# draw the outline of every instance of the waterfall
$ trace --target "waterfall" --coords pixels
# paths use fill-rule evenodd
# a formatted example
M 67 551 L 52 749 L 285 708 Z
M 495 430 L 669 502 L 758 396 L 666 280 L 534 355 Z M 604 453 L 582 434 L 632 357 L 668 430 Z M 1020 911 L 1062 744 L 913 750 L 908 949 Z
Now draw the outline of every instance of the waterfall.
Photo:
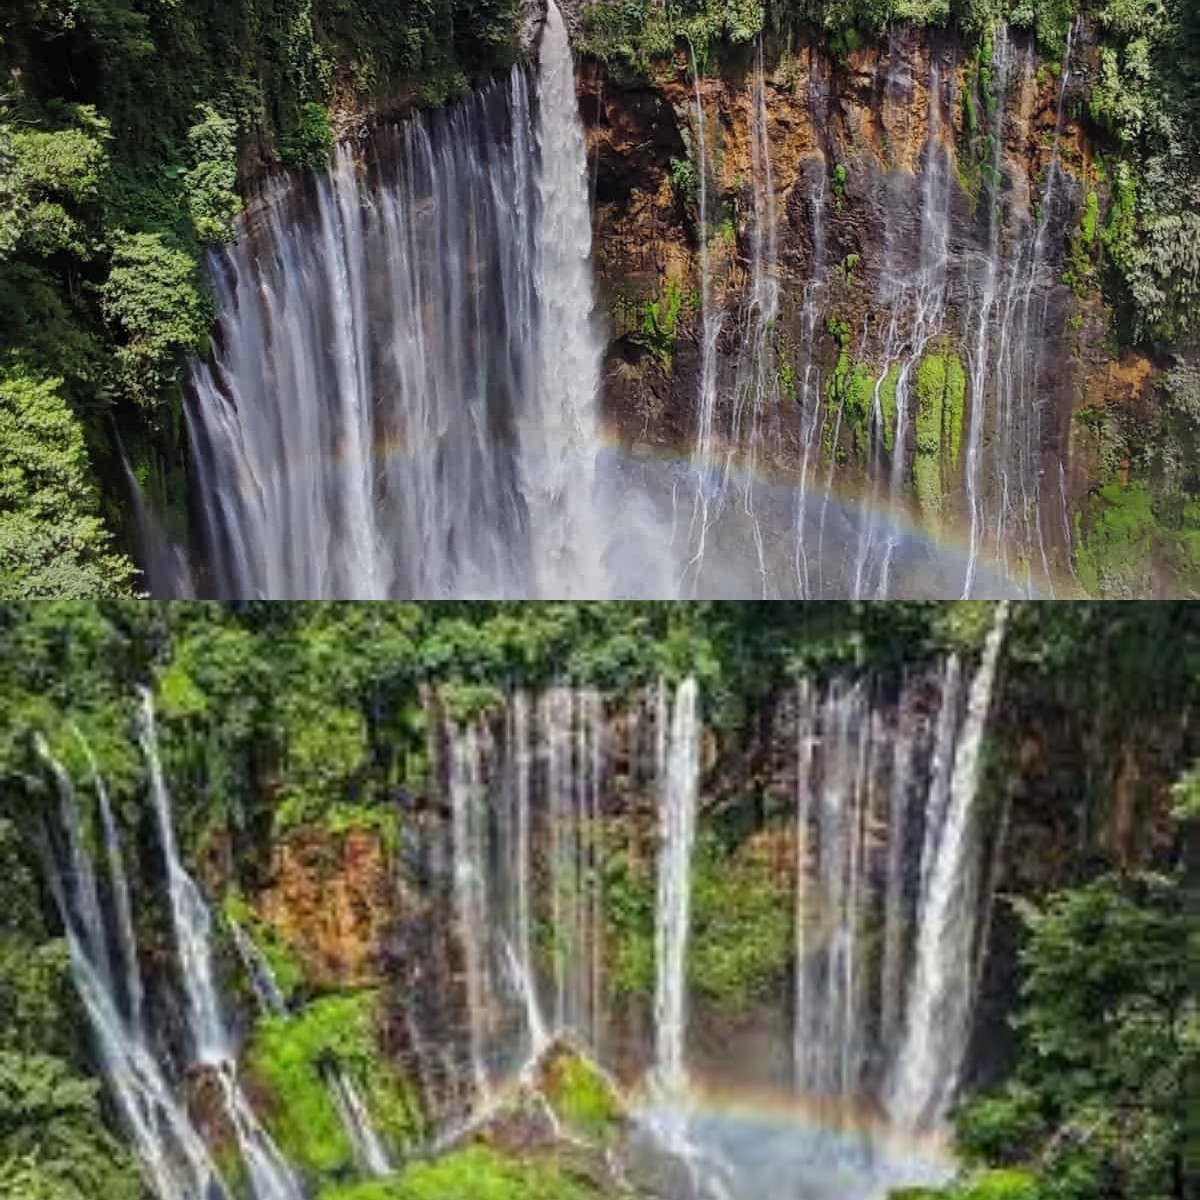
M 489 1044 L 489 1009 L 491 1001 L 490 949 L 487 935 L 492 926 L 489 917 L 487 890 L 487 854 L 485 796 L 479 729 L 470 723 L 462 730 L 452 729 L 449 787 L 452 810 L 452 838 L 454 869 L 454 913 L 462 952 L 471 1072 L 476 1096 L 481 1103 L 487 1099 L 490 1083 L 487 1056 Z
M 888 1103 L 889 1112 L 905 1125 L 930 1126 L 943 1118 L 953 1097 L 966 1047 L 973 996 L 973 957 L 979 885 L 977 793 L 981 769 L 981 750 L 1007 618 L 1007 602 L 998 604 L 979 666 L 971 682 L 966 712 L 955 751 L 948 803 L 918 915 L 918 933 L 905 1032 L 894 1068 Z
M 503 723 L 434 721 L 449 745 L 446 785 L 450 801 L 452 865 L 452 905 L 473 1088 L 481 1102 L 516 1065 L 523 1074 L 536 1065 L 555 1038 L 566 1038 L 595 1059 L 600 1055 L 604 1026 L 603 901 L 600 818 L 608 755 L 608 735 L 602 698 L 591 689 L 551 687 L 534 696 L 518 689 L 510 695 Z M 542 970 L 535 954 L 534 923 L 541 925 Z
M 968 442 L 967 479 L 970 519 L 970 550 L 962 594 L 965 599 L 975 591 L 979 557 L 986 549 L 1007 569 L 1014 549 L 1026 576 L 1025 592 L 1032 594 L 1034 557 L 1040 560 L 1043 575 L 1053 591 L 1040 510 L 1043 470 L 1043 415 L 1046 405 L 1041 385 L 1044 361 L 1042 346 L 1050 296 L 1059 281 L 1048 255 L 1051 245 L 1050 231 L 1062 189 L 1060 150 L 1078 24 L 1073 22 L 1068 33 L 1060 81 L 1050 162 L 1037 214 L 1025 212 L 1015 217 L 1008 263 L 1001 265 L 1000 214 L 998 210 L 1006 100 L 1012 69 L 1012 38 L 1005 27 L 998 35 L 995 66 L 997 111 L 989 253 L 985 266 L 973 343 L 971 347 L 971 419 Z M 1026 87 L 1036 71 L 1033 46 L 1025 53 L 1020 75 Z M 993 396 L 991 442 L 982 446 L 989 394 Z M 1071 539 L 1069 527 L 1063 543 L 1069 553 Z
M 664 747 L 665 763 L 660 770 L 659 822 L 660 836 L 656 922 L 655 1047 L 654 1083 L 666 1103 L 679 1102 L 686 1094 L 687 1078 L 685 1055 L 687 1007 L 687 951 L 690 932 L 692 851 L 695 837 L 699 779 L 700 729 L 698 719 L 698 689 L 695 679 L 689 677 L 678 686 L 671 716 L 669 744 Z
M 150 776 L 150 789 L 166 871 L 167 891 L 183 992 L 192 1063 L 210 1070 L 221 1090 L 224 1107 L 244 1161 L 251 1190 L 257 1200 L 303 1200 L 300 1186 L 247 1100 L 238 1077 L 235 1048 L 224 1018 L 212 960 L 212 918 L 200 890 L 183 865 L 174 825 L 171 802 L 160 759 L 152 694 L 145 687 L 141 693 L 139 738 Z
M 795 954 L 792 1049 L 796 1092 L 820 1104 L 831 1122 L 853 1118 L 862 1103 L 882 1103 L 897 1125 L 922 1129 L 937 1128 L 952 1101 L 970 1032 L 979 894 L 980 836 L 975 802 L 980 772 L 980 750 L 1007 614 L 1001 603 L 963 706 L 959 656 L 951 653 L 940 668 L 909 672 L 894 699 L 878 693 L 878 681 L 835 678 L 823 686 L 802 679 L 795 700 L 796 805 Z
M 894 426 L 886 495 L 892 513 L 901 511 L 909 486 L 909 430 L 916 427 L 913 376 L 927 347 L 942 332 L 947 304 L 947 278 L 953 174 L 950 152 L 943 143 L 942 68 L 935 55 L 930 67 L 928 131 L 922 173 L 922 193 L 919 256 L 915 275 L 910 275 L 905 264 L 891 261 L 895 252 L 889 226 L 888 260 L 881 299 L 891 313 L 880 360 L 883 366 L 874 386 L 871 421 L 876 452 L 884 439 L 887 416 L 882 408 L 882 391 L 894 366 L 898 367 L 895 382 Z M 857 600 L 872 595 L 884 599 L 891 593 L 893 561 L 900 537 L 894 520 L 889 520 L 885 531 L 883 518 L 873 512 L 861 522 L 851 595 Z M 883 480 L 875 480 L 875 488 L 882 491 Z
M 596 436 L 595 411 L 604 348 L 592 321 L 591 224 L 584 139 L 578 112 L 572 56 L 564 21 L 554 0 L 549 0 L 541 44 L 537 82 L 539 170 L 537 180 L 539 212 L 535 236 L 535 281 L 539 304 L 537 405 L 522 421 L 522 478 L 531 513 L 539 594 L 584 597 L 605 594 L 600 565 L 605 531 L 594 506 Z
M 713 456 L 714 426 L 718 388 L 717 344 L 723 322 L 723 314 L 713 300 L 710 261 L 709 172 L 705 117 L 698 65 L 694 48 L 688 43 L 694 88 L 696 169 L 698 178 L 698 257 L 700 280 L 701 350 L 696 437 L 693 451 L 695 494 L 691 524 L 694 547 L 688 568 L 694 568 L 697 576 L 703 563 L 710 520 L 711 461 Z
M 69 774 L 39 738 L 37 749 L 54 774 L 59 802 L 58 839 L 47 833 L 51 890 L 60 912 L 70 953 L 72 977 L 88 1018 L 101 1068 L 119 1116 L 133 1146 L 147 1184 L 158 1200 L 225 1200 L 229 1197 L 206 1147 L 163 1071 L 158 1050 L 148 1041 L 133 999 L 143 996 L 137 955 L 129 953 L 124 931 L 118 928 L 118 954 L 108 944 L 93 865 L 85 850 L 81 830 L 82 820 Z M 115 827 L 107 825 L 104 800 L 100 816 L 112 895 L 127 895 L 129 890 Z M 127 1011 L 114 980 L 115 966 L 120 966 Z
M 234 946 L 242 963 L 260 1008 L 264 1015 L 278 1017 L 288 1016 L 289 1006 L 269 961 L 239 922 L 232 918 L 227 918 L 227 923 Z
M 775 339 L 780 297 L 778 273 L 778 235 L 774 178 L 768 122 L 764 55 L 760 36 L 757 47 L 750 128 L 753 223 L 751 230 L 750 290 L 739 338 L 740 346 L 734 383 L 733 410 L 729 444 L 726 450 L 722 493 L 727 489 L 737 447 L 744 443 L 748 449 L 742 503 L 750 523 L 763 599 L 772 598 L 762 526 L 755 506 L 756 464 L 766 441 L 765 425 L 778 434 L 780 422 L 780 388 Z
M 983 265 L 970 357 L 971 391 L 965 480 L 970 523 L 970 539 L 963 598 L 969 598 L 973 588 L 981 535 L 980 469 L 983 433 L 986 415 L 985 401 L 988 378 L 992 315 L 996 303 L 1000 269 L 1001 216 L 1001 189 L 1007 95 L 1012 62 L 1012 45 L 1007 25 L 1002 25 L 997 33 L 993 60 L 995 109 L 991 174 L 988 184 L 988 249 Z
M 365 145 L 340 144 L 328 175 L 273 181 L 250 206 L 236 243 L 214 253 L 209 263 L 220 315 L 213 357 L 192 366 L 186 408 L 209 573 L 199 590 L 225 598 L 604 595 L 603 545 L 613 523 L 602 519 L 594 493 L 595 411 L 602 346 L 591 321 L 590 225 L 584 152 L 570 51 L 561 16 L 550 3 L 536 79 L 522 66 L 458 104 L 375 132 Z
M 532 757 L 530 745 L 530 709 L 527 694 L 516 692 L 510 705 L 507 739 L 513 771 L 510 783 L 510 796 L 515 810 L 511 818 L 515 830 L 514 877 L 512 916 L 514 928 L 510 944 L 513 970 L 524 1008 L 529 1060 L 537 1061 L 550 1043 L 539 995 L 533 953 L 532 875 L 532 816 L 531 807 Z
M 139 1030 L 143 1024 L 144 991 L 138 959 L 129 886 L 119 834 L 108 791 L 89 744 L 77 728 L 72 729 L 83 751 L 96 797 L 101 837 L 105 856 L 117 940 L 114 953 L 110 957 L 110 968 L 119 967 L 119 973 L 112 973 L 109 977 L 122 982 L 129 1022 Z

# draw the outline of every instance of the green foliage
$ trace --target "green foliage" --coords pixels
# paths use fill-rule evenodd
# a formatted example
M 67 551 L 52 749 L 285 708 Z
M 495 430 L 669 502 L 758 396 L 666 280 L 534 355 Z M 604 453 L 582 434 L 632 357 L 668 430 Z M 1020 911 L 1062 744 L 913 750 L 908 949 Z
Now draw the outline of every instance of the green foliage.
M 1200 1063 L 1200 1012 L 1190 974 L 1188 893 L 1177 882 L 1157 876 L 1103 878 L 1053 896 L 1043 907 L 1020 906 L 1029 937 L 1021 955 L 1024 977 L 1019 1025 L 1024 1046 L 1014 1079 L 996 1095 L 969 1104 L 960 1122 L 959 1143 L 970 1159 L 1034 1167 L 1038 1175 L 1035 1195 L 1053 1200 L 1092 1200 L 1098 1193 L 1119 1200 L 1174 1196 L 1173 1182 L 1182 1177 L 1188 1108 L 1187 1083 Z
M 664 372 L 670 373 L 678 334 L 679 319 L 683 303 L 683 294 L 680 282 L 673 278 L 666 281 L 664 292 L 660 298 L 647 302 L 643 315 L 639 340 L 654 354 Z
M 320 169 L 327 164 L 334 140 L 329 110 L 324 104 L 309 102 L 302 107 L 297 124 L 282 135 L 280 142 L 280 155 L 285 165 L 296 168 Z
M 1134 337 L 1166 341 L 1184 337 L 1193 326 L 1200 292 L 1200 216 L 1196 211 L 1200 185 L 1200 140 L 1192 114 L 1200 94 L 1200 79 L 1193 66 L 1200 39 L 1186 6 L 1157 0 L 1104 0 L 1096 14 L 1103 37 L 1099 73 L 1089 93 L 1090 116 L 1114 138 L 1121 154 L 1114 171 L 1114 193 L 1103 243 L 1124 289 L 1120 302 Z
M 764 997 L 780 985 L 789 965 L 792 948 L 792 916 L 787 882 L 779 878 L 764 844 L 725 845 L 711 832 L 700 836 L 693 859 L 693 940 L 687 968 L 693 988 L 732 1013 L 744 1013 L 752 1000 Z
M 848 179 L 847 167 L 842 163 L 836 163 L 833 172 L 833 188 L 836 208 L 839 212 L 843 209 L 845 201 L 846 186 Z
M 1012 10 L 1011 19 L 1014 24 L 1031 28 L 1036 32 L 1039 48 L 1054 61 L 1064 53 L 1070 26 L 1076 15 L 1076 0 L 1018 0 Z
M 44 259 L 63 252 L 87 260 L 98 250 L 99 199 L 108 165 L 109 124 L 89 106 L 73 106 L 62 113 L 72 122 L 63 128 L 33 129 L 3 122 L 4 109 L 0 106 L 0 197 L 6 202 L 0 217 L 0 261 L 13 254 L 24 253 Z
M 312 1177 L 335 1177 L 354 1168 L 352 1148 L 332 1098 L 325 1072 L 336 1066 L 360 1082 L 382 1136 L 400 1142 L 409 1140 L 419 1131 L 407 1085 L 393 1073 L 379 1053 L 375 1031 L 376 994 L 367 992 L 321 997 L 293 1016 L 267 1018 L 256 1027 L 249 1054 L 251 1070 L 273 1099 L 268 1121 L 283 1153 L 296 1166 Z
M 112 268 L 102 290 L 102 312 L 121 343 L 115 354 L 118 373 L 128 395 L 147 408 L 152 408 L 165 388 L 178 382 L 182 354 L 203 352 L 207 347 L 208 326 L 212 316 L 211 301 L 200 282 L 197 261 L 192 255 L 155 232 L 119 236 L 114 243 Z
M 0 1052 L 0 1200 L 92 1200 L 101 1195 L 107 1200 L 138 1200 L 142 1193 L 139 1179 L 113 1137 L 105 1130 L 101 1120 L 97 1083 L 74 1076 L 63 1061 L 45 1056 L 24 1056 Z
M 656 883 L 652 855 L 633 856 L 626 840 L 622 839 L 607 849 L 603 862 L 603 893 L 605 897 L 606 944 L 610 962 L 607 973 L 610 985 L 619 999 L 653 994 L 655 975 L 655 907 Z
M 190 215 L 198 237 L 202 242 L 222 242 L 231 240 L 233 232 L 232 222 L 242 209 L 241 200 L 237 193 L 237 153 L 235 121 L 222 115 L 210 105 L 200 105 L 197 110 L 200 120 L 188 130 L 187 139 L 193 164 L 183 178 Z
M 134 567 L 114 551 L 100 519 L 81 425 L 63 398 L 61 380 L 38 378 L 19 368 L 0 370 L 0 598 L 96 597 L 128 594 Z

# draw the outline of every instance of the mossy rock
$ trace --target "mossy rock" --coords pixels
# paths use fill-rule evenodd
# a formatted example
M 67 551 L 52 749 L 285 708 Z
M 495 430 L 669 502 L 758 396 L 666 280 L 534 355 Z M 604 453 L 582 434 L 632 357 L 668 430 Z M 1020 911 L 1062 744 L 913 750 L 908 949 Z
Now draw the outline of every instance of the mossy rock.
M 917 369 L 916 390 L 916 444 L 914 464 L 914 483 L 919 506 L 925 517 L 937 519 L 942 513 L 948 471 L 956 470 L 960 460 L 967 386 L 967 376 L 961 360 L 948 345 L 943 344 L 930 350 L 923 356 Z
M 405 1081 L 391 1069 L 377 1045 L 375 1029 L 376 993 L 367 991 L 325 996 L 292 1015 L 269 1018 L 257 1026 L 247 1056 L 252 1081 L 268 1095 L 267 1123 L 285 1156 L 308 1177 L 327 1180 L 347 1177 L 356 1170 L 352 1145 L 339 1116 L 328 1082 L 328 1070 L 334 1066 L 356 1080 L 380 1135 L 393 1146 L 414 1142 L 421 1134 L 418 1103 Z
M 329 1188 L 319 1193 L 319 1200 L 486 1200 L 599 1200 L 618 1192 L 603 1189 L 595 1182 L 571 1172 L 557 1155 L 511 1155 L 482 1144 L 468 1146 L 431 1161 L 413 1163 L 394 1178 Z
M 570 1046 L 562 1045 L 552 1048 L 543 1061 L 539 1074 L 539 1088 L 557 1118 L 568 1132 L 595 1142 L 607 1141 L 623 1127 L 625 1119 L 624 1107 L 612 1083 L 599 1068 Z

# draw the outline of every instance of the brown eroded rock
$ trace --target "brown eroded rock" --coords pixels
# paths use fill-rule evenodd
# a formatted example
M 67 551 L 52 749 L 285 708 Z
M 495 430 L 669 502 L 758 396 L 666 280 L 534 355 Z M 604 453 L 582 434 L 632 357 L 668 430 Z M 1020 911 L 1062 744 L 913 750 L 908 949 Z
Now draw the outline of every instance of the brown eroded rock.
M 394 917 L 395 894 L 387 851 L 377 833 L 355 829 L 340 836 L 316 829 L 300 829 L 273 847 L 269 884 L 258 897 L 259 914 L 300 957 L 309 983 L 318 988 L 364 987 L 381 984 L 380 948 L 386 929 Z

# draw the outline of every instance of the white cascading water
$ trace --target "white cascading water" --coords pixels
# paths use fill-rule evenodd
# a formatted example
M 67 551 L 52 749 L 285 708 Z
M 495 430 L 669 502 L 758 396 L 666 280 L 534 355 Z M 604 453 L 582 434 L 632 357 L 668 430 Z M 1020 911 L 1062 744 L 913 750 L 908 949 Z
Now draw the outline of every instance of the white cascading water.
M 554 0 L 548 0 L 537 78 L 538 214 L 534 238 L 538 355 L 537 404 L 520 417 L 523 491 L 529 506 L 538 596 L 591 597 L 607 594 L 601 566 L 602 551 L 607 535 L 595 504 L 596 409 L 604 347 L 592 319 L 591 219 L 584 138 L 578 112 L 572 55 L 563 18 Z
M 938 672 L 920 671 L 908 675 L 894 703 L 872 697 L 870 681 L 834 680 L 822 688 L 803 680 L 796 698 L 797 793 L 796 934 L 793 1043 L 796 1091 L 821 1106 L 829 1121 L 855 1120 L 863 1104 L 882 1103 L 894 1124 L 909 1131 L 936 1132 L 955 1096 L 970 1029 L 979 933 L 981 832 L 977 804 L 981 746 L 1007 617 L 1001 603 L 963 706 L 960 658 L 952 653 Z
M 160 760 L 152 693 L 142 688 L 139 736 L 149 775 L 151 797 L 166 868 L 166 883 L 182 989 L 192 1065 L 209 1070 L 219 1085 L 226 1112 L 245 1165 L 249 1186 L 256 1200 L 304 1200 L 300 1184 L 258 1118 L 240 1085 L 235 1046 L 225 1021 L 212 958 L 212 916 L 201 893 L 182 862 L 175 830 L 170 796 Z
M 486 732 L 469 723 L 463 730 L 451 729 L 450 743 L 449 786 L 452 820 L 454 914 L 462 951 L 468 1024 L 470 1067 L 475 1093 L 481 1106 L 487 1103 L 491 1077 L 488 1056 L 490 1041 L 490 1016 L 494 982 L 491 968 L 492 954 L 489 932 L 487 813 L 483 755 Z
M 999 207 L 1004 136 L 1014 50 L 1009 30 L 1002 28 L 996 39 L 996 117 L 989 246 L 971 354 L 971 409 L 966 476 L 970 518 L 970 547 L 962 597 L 975 595 L 979 561 L 985 551 L 1007 569 L 1023 573 L 1025 593 L 1034 592 L 1033 571 L 1037 565 L 1053 595 L 1041 508 L 1044 398 L 1041 385 L 1045 364 L 1043 341 L 1051 295 L 1059 280 L 1051 255 L 1051 224 L 1058 216 L 1064 188 L 1059 154 L 1078 25 L 1072 24 L 1065 49 L 1049 168 L 1036 212 L 1019 210 L 1009 215 L 1013 228 L 1008 239 L 999 238 L 1003 215 Z M 1018 78 L 1022 92 L 1028 89 L 1037 69 L 1033 45 L 1024 52 Z M 984 427 L 990 428 L 991 440 L 981 448 Z M 1069 549 L 1072 540 L 1068 521 L 1063 544 Z M 1003 259 L 1005 240 L 1009 245 L 1007 263 Z M 1030 209 L 1033 203 L 1032 189 L 1027 187 Z M 1065 493 L 1059 501 L 1066 513 Z
M 211 574 L 199 588 L 221 597 L 604 596 L 612 585 L 601 572 L 611 527 L 595 494 L 596 406 L 602 344 L 592 322 L 591 231 L 584 149 L 570 49 L 561 14 L 549 3 L 536 80 L 522 67 L 451 108 L 375 133 L 365 163 L 351 143 L 338 145 L 331 171 L 305 186 L 276 180 L 251 207 L 239 239 L 210 262 L 221 314 L 214 357 L 193 367 L 187 407 Z
M 918 931 L 904 1036 L 895 1060 L 888 1098 L 888 1111 L 897 1122 L 912 1127 L 929 1127 L 944 1119 L 953 1098 L 965 1054 L 972 1008 L 976 922 L 979 905 L 979 830 L 977 804 L 982 745 L 1007 618 L 1007 602 L 998 604 L 979 666 L 970 684 L 966 712 L 956 746 L 947 806 L 917 918 Z
M 229 1195 L 206 1147 L 162 1066 L 158 1048 L 149 1042 L 141 1018 L 140 999 L 143 993 L 139 962 L 119 928 L 117 946 L 109 945 L 94 867 L 86 851 L 81 816 L 69 773 L 39 738 L 37 749 L 54 774 L 59 803 L 56 838 L 47 832 L 51 890 L 58 906 L 70 951 L 72 976 L 89 1020 L 101 1068 L 122 1123 L 130 1139 L 148 1187 L 159 1200 L 227 1200 Z M 115 897 L 129 894 L 123 859 L 115 832 L 101 812 L 101 832 L 107 848 L 108 890 Z
M 695 439 L 693 458 L 695 494 L 688 541 L 691 554 L 687 567 L 697 578 L 704 560 L 709 529 L 713 485 L 712 468 L 715 417 L 718 391 L 717 360 L 717 345 L 723 322 L 723 314 L 713 295 L 710 261 L 709 167 L 705 113 L 698 66 L 694 48 L 689 43 L 689 50 L 694 92 L 696 174 L 697 178 L 698 258 L 700 293 L 700 358 Z
M 514 691 L 499 737 L 486 721 L 431 723 L 431 729 L 447 746 L 445 777 L 450 803 L 449 850 L 452 906 L 465 1005 L 465 1033 L 473 1096 L 462 1115 L 482 1112 L 504 1078 L 535 1066 L 554 1040 L 564 1038 L 594 1059 L 600 1055 L 604 1024 L 603 921 L 599 818 L 607 770 L 608 740 L 602 699 L 594 690 L 552 687 L 536 696 Z M 540 921 L 550 933 L 542 969 L 535 957 L 534 927 Z M 424 1043 L 434 1035 L 413 1028 L 409 1039 Z
M 659 805 L 660 840 L 655 931 L 656 948 L 654 1088 L 662 1102 L 669 1106 L 681 1104 L 686 1098 L 687 951 L 690 936 L 692 852 L 695 839 L 699 782 L 700 733 L 697 682 L 690 677 L 678 685 L 672 707 L 669 742 L 665 748 L 666 762 L 660 773 L 661 789 Z
M 509 944 L 515 981 L 524 1005 L 529 1061 L 539 1060 L 550 1040 L 538 990 L 533 951 L 533 900 L 532 893 L 533 833 L 531 799 L 533 753 L 530 743 L 530 708 L 528 696 L 523 692 L 516 692 L 510 705 L 507 735 L 512 773 L 509 790 L 510 804 L 515 810 L 510 817 L 515 834 L 513 869 L 515 875 L 511 916 L 513 935 Z

